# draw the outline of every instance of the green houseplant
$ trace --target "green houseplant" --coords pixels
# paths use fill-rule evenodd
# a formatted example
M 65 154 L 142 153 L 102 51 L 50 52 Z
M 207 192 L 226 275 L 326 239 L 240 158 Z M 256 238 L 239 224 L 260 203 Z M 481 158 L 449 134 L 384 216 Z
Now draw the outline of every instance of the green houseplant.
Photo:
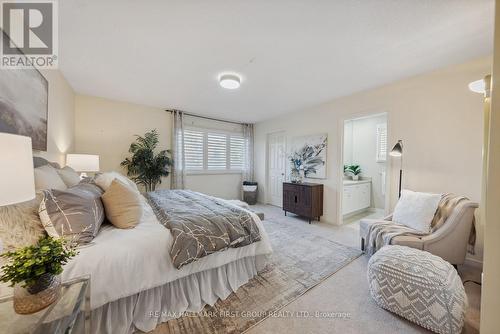
M 360 175 L 362 171 L 359 165 L 350 165 L 346 168 L 344 167 L 345 172 L 352 175 L 352 179 L 354 180 L 358 180 Z
M 47 236 L 42 238 L 34 245 L 7 252 L 0 256 L 7 259 L 7 263 L 2 266 L 1 271 L 0 281 L 10 283 L 14 288 L 14 308 L 17 313 L 24 314 L 34 313 L 46 307 L 56 300 L 59 293 L 60 280 L 58 276 L 63 270 L 63 266 L 72 257 L 76 255 L 74 245 L 62 239 L 56 239 Z
M 131 177 L 136 183 L 144 186 L 147 192 L 155 190 L 157 185 L 161 183 L 161 178 L 169 175 L 173 161 L 170 155 L 171 154 L 170 150 L 162 150 L 155 154 L 155 151 L 159 142 L 159 136 L 156 129 L 146 133 L 144 136 L 137 136 L 136 140 L 130 145 L 129 152 L 133 155 L 121 162 L 121 166 L 127 168 L 127 175 Z

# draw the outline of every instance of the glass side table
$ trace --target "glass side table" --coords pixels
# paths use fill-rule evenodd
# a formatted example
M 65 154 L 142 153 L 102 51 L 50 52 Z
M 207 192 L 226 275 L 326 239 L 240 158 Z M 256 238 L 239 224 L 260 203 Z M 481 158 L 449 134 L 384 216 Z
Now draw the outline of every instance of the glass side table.
M 0 297 L 0 334 L 21 334 L 70 333 L 74 330 L 80 333 L 90 333 L 91 326 L 90 307 L 90 276 L 85 276 L 62 282 L 60 294 L 59 298 L 52 304 L 36 313 L 27 315 L 22 315 L 15 313 L 13 305 L 13 298 L 12 294 L 8 296 Z

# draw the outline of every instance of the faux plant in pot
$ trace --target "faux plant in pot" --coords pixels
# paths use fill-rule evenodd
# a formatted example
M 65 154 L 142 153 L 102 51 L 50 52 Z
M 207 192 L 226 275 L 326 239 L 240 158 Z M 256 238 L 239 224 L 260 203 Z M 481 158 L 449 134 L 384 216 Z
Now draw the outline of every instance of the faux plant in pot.
M 359 165 L 349 165 L 346 170 L 347 173 L 351 175 L 353 181 L 354 180 L 358 180 L 360 175 L 362 171 Z
M 36 245 L 29 246 L 5 253 L 0 256 L 9 260 L 6 264 L 2 266 L 1 271 L 0 281 L 8 283 L 14 287 L 14 308 L 17 314 L 29 314 L 34 313 L 46 307 L 55 301 L 58 297 L 60 289 L 60 279 L 58 275 L 63 272 L 63 266 L 71 257 L 76 256 L 75 245 L 61 239 L 56 239 L 47 236 L 40 239 Z
M 121 166 L 127 168 L 127 175 L 131 177 L 134 182 L 145 187 L 146 192 L 154 191 L 157 185 L 161 183 L 161 178 L 169 175 L 173 161 L 170 155 L 171 154 L 170 150 L 162 150 L 157 153 L 155 151 L 159 143 L 159 135 L 156 129 L 148 132 L 143 136 L 137 136 L 136 140 L 130 145 L 129 152 L 133 155 L 121 162 Z

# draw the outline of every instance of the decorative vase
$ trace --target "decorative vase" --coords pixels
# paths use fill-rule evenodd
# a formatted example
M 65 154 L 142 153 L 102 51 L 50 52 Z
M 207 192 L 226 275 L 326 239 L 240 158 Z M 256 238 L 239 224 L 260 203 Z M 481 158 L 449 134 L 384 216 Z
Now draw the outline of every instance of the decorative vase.
M 356 181 L 359 180 L 359 175 L 352 175 L 352 180 Z
M 297 169 L 293 169 L 291 170 L 290 179 L 292 183 L 301 183 L 301 180 L 300 173 Z
M 15 285 L 13 303 L 15 312 L 19 314 L 31 314 L 43 309 L 57 300 L 60 292 L 60 277 L 50 274 L 43 274 L 35 283 L 28 287 L 23 287 L 19 284 Z

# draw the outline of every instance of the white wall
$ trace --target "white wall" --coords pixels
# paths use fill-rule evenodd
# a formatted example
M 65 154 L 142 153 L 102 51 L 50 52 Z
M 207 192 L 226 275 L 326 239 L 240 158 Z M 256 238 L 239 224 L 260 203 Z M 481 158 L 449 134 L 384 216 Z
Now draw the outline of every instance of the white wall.
M 77 95 L 75 105 L 75 153 L 99 154 L 101 171 L 119 171 L 125 174 L 125 170 L 119 164 L 129 155 L 128 150 L 131 143 L 134 139 L 134 135 L 141 135 L 153 129 L 157 129 L 160 135 L 160 142 L 159 149 L 171 149 L 172 114 L 160 108 L 155 108 L 96 97 Z M 197 174 L 186 176 L 186 188 L 193 190 L 228 199 L 240 198 L 241 180 L 241 174 Z M 241 129 L 241 125 L 222 122 L 217 122 L 191 117 L 186 117 L 186 126 L 196 126 L 233 131 L 237 129 Z M 170 188 L 170 177 L 163 180 L 157 189 Z
M 239 199 L 241 196 L 241 189 L 242 177 L 240 173 L 231 174 L 209 173 L 207 174 L 188 174 L 186 178 L 186 188 L 226 199 Z M 185 116 L 185 126 L 204 128 L 233 132 L 237 132 L 242 131 L 242 126 L 239 124 L 215 121 L 197 117 Z
M 488 127 L 487 135 L 485 141 L 489 145 L 488 149 L 485 153 L 486 157 L 485 162 L 485 182 L 483 191 L 485 195 L 484 200 L 481 204 L 485 206 L 486 221 L 485 225 L 485 242 L 484 273 L 484 279 L 482 287 L 481 306 L 480 333 L 485 334 L 494 334 L 498 333 L 500 326 L 500 267 L 499 263 L 500 255 L 500 244 L 498 240 L 500 233 L 500 141 L 500 32 L 500 1 L 497 0 L 495 14 L 495 32 L 494 63 L 492 77 L 491 114 L 485 113 L 489 120 L 485 123 Z
M 255 142 L 256 178 L 260 185 L 259 201 L 265 201 L 266 191 L 266 135 L 272 131 L 285 130 L 289 138 L 296 136 L 328 132 L 328 163 L 327 180 L 317 180 L 325 184 L 324 201 L 324 220 L 331 223 L 337 223 L 337 201 L 342 170 L 342 160 L 340 155 L 342 127 L 345 119 L 381 112 L 388 112 L 388 142 L 390 146 L 400 139 L 405 141 L 405 172 L 404 187 L 418 191 L 441 192 L 452 192 L 467 196 L 476 202 L 480 200 L 482 141 L 482 98 L 468 90 L 468 83 L 482 77 L 491 71 L 491 56 L 404 80 L 385 86 L 338 99 L 319 106 L 256 124 L 255 131 Z M 388 178 L 390 185 L 391 208 L 395 203 L 397 198 L 397 172 L 399 160 L 391 160 L 389 165 L 393 165 L 392 171 Z M 482 257 L 483 226 L 479 219 L 478 224 L 478 257 Z
M 241 174 L 204 174 L 198 175 L 192 174 L 194 175 L 188 175 L 186 179 L 186 188 L 214 196 L 226 199 L 240 199 L 241 195 L 241 185 L 242 179 Z
M 74 145 L 75 128 L 74 123 L 74 103 L 75 96 L 71 87 L 63 76 L 59 70 L 41 70 L 42 75 L 48 80 L 48 126 L 47 151 L 34 151 L 34 155 L 41 156 L 50 161 L 58 162 L 63 166 L 65 162 L 65 155 L 72 152 Z
M 128 152 L 130 145 L 135 139 L 135 135 L 142 135 L 151 130 L 155 129 L 159 132 L 160 138 L 159 150 L 170 148 L 171 136 L 171 114 L 161 109 L 148 107 L 96 97 L 77 95 L 75 101 L 75 153 L 96 154 L 100 156 L 100 168 L 101 172 L 112 171 L 119 171 L 126 175 L 126 170 L 119 165 L 126 157 L 131 156 Z M 164 178 L 157 189 L 169 188 L 170 184 L 169 178 Z
M 387 117 L 385 114 L 371 117 L 356 118 L 345 122 L 344 131 L 344 164 L 358 164 L 362 170 L 361 176 L 364 178 L 371 178 L 372 182 L 372 187 L 371 202 L 373 208 L 385 209 L 385 196 L 382 190 L 384 184 L 382 181 L 382 173 L 386 171 L 386 162 L 376 162 L 377 140 L 377 125 L 387 123 Z

